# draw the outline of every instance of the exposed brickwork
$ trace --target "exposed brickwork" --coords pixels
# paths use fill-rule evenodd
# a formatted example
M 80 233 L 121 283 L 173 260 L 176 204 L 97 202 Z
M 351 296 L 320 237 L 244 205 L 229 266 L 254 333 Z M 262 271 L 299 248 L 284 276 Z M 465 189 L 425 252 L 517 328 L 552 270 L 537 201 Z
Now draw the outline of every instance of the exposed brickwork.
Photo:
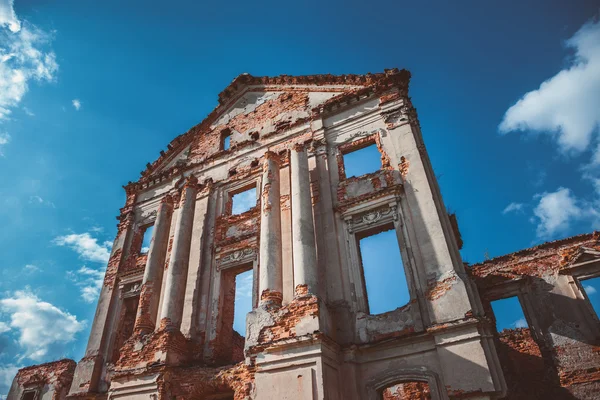
M 236 365 L 220 368 L 212 368 L 200 366 L 170 368 L 163 374 L 159 380 L 159 400 L 176 400 L 199 399 L 221 394 L 231 394 L 234 400 L 246 400 L 251 393 L 254 383 L 255 367 L 241 363 Z
M 41 388 L 46 385 L 53 387 L 54 393 L 51 400 L 58 400 L 63 398 L 71 384 L 76 365 L 75 361 L 68 359 L 65 359 L 28 367 L 19 370 L 16 377 L 18 384 L 22 387 Z
M 309 296 L 297 297 L 293 299 L 289 304 L 271 311 L 271 313 L 275 321 L 273 325 L 264 327 L 261 331 L 259 337 L 259 347 L 250 350 L 251 353 L 263 348 L 268 347 L 279 341 L 296 337 L 296 327 L 299 322 L 306 318 L 318 318 L 319 314 L 319 306 L 317 296 L 307 295 Z
M 399 383 L 385 389 L 382 394 L 383 400 L 431 400 L 431 395 L 429 385 L 425 382 L 406 382 L 404 383 Z
M 550 242 L 514 253 L 489 260 L 482 263 L 472 265 L 469 269 L 470 273 L 476 278 L 478 286 L 485 288 L 504 282 L 522 279 L 529 276 L 542 277 L 556 274 L 562 269 L 568 266 L 575 257 L 580 254 L 582 248 L 589 248 L 600 250 L 600 233 L 596 232 Z
M 428 285 L 426 294 L 426 298 L 430 300 L 436 300 L 442 297 L 446 292 L 450 290 L 457 281 L 456 275 L 452 275 L 439 280 L 434 278 L 428 281 Z

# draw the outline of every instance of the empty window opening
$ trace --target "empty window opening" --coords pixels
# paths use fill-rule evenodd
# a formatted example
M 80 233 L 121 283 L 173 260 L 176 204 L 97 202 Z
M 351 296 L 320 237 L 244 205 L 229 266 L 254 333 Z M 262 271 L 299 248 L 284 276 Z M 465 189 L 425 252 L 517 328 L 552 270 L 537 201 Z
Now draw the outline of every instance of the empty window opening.
M 256 206 L 257 201 L 257 197 L 256 186 L 238 193 L 234 194 L 231 199 L 232 203 L 232 215 L 241 214 L 248 211 Z
M 347 178 L 355 176 L 357 177 L 380 170 L 382 165 L 381 160 L 381 155 L 375 143 L 367 146 L 344 154 L 343 158 L 345 174 Z
M 34 390 L 28 390 L 24 392 L 22 396 L 22 400 L 35 400 L 36 396 L 36 391 Z
M 154 229 L 154 225 L 151 225 L 146 228 L 144 232 L 141 251 L 142 253 L 146 253 L 149 251 L 152 238 Z
M 133 333 L 139 300 L 139 296 L 134 296 L 125 298 L 122 305 L 118 329 L 116 333 L 115 342 L 113 353 L 112 361 L 116 362 L 119 358 L 121 354 L 121 348 L 132 335 Z
M 231 139 L 231 131 L 228 129 L 226 129 L 222 131 L 221 136 L 221 150 L 228 150 L 230 149 Z
M 225 364 L 233 362 L 235 363 L 244 360 L 244 352 L 246 328 L 246 316 L 252 310 L 253 302 L 254 285 L 252 264 L 248 264 L 243 266 L 226 270 L 221 274 L 221 291 L 222 295 L 221 299 L 219 341 L 219 345 L 216 351 L 216 358 L 217 362 Z
M 377 233 L 359 239 L 359 247 L 368 306 L 370 314 L 379 314 L 390 311 L 407 304 L 410 298 L 405 272 L 395 229 L 390 224 Z
M 585 292 L 597 316 L 600 317 L 600 277 L 590 278 L 592 279 L 581 280 L 581 286 Z
M 382 400 L 431 400 L 431 395 L 429 386 L 427 382 L 414 381 L 412 382 L 407 382 L 394 384 L 384 389 L 382 393 Z
M 511 297 L 492 301 L 491 304 L 494 314 L 496 322 L 496 328 L 498 332 L 518 328 L 528 328 L 528 324 L 520 303 L 518 297 L 515 296 Z
M 236 332 L 245 337 L 246 327 L 246 315 L 252 311 L 252 298 L 253 276 L 253 270 L 249 270 L 238 274 L 235 278 L 235 299 L 234 314 L 233 327 Z

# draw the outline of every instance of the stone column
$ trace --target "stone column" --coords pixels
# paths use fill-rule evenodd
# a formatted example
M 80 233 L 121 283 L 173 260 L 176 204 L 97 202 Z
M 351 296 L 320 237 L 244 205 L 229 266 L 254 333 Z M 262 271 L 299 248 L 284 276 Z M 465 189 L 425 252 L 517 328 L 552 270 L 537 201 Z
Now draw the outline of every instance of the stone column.
M 292 237 L 294 281 L 295 296 L 309 293 L 317 294 L 317 263 L 314 225 L 313 220 L 312 203 L 307 152 L 303 145 L 297 144 L 292 150 L 290 156 L 291 180 Z
M 179 206 L 179 210 L 175 224 L 175 230 L 171 255 L 168 266 L 162 307 L 159 320 L 162 328 L 165 325 L 173 329 L 180 329 L 185 295 L 190 250 L 197 189 L 197 177 L 189 176 L 183 188 Z
M 282 299 L 282 259 L 281 226 L 280 193 L 280 180 L 279 161 L 277 155 L 269 151 L 264 155 L 261 198 L 260 264 L 259 269 L 259 289 L 260 299 L 259 304 L 271 303 L 277 305 L 281 305 Z
M 151 332 L 155 329 L 163 277 L 164 267 L 169 238 L 169 234 L 173 209 L 173 201 L 170 195 L 166 195 L 162 200 L 159 206 L 156 219 L 154 226 L 153 235 L 148 253 L 147 261 L 144 274 L 135 324 L 134 332 L 138 334 L 146 334 Z

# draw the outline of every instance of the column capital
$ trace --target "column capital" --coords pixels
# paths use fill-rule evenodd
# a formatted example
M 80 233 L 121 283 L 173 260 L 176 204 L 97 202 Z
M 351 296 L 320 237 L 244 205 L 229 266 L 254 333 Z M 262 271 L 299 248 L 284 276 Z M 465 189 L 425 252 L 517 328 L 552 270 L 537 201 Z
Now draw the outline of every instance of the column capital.
M 265 152 L 264 157 L 264 161 L 272 160 L 278 164 L 280 163 L 280 159 L 279 155 L 272 151 L 269 150 Z
M 173 199 L 173 198 L 170 194 L 166 194 L 161 200 L 160 202 L 161 206 L 163 204 L 170 205 L 172 206 L 174 202 Z

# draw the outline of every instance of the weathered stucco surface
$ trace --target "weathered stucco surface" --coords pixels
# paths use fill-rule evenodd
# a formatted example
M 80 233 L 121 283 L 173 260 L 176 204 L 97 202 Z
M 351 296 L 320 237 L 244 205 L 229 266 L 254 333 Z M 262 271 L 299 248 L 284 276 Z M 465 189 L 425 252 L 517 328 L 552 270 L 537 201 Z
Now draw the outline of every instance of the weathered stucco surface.
M 16 376 L 9 399 L 21 399 L 24 390 L 35 390 L 43 399 L 51 391 L 53 398 L 162 399 L 458 399 L 525 398 L 557 389 L 575 398 L 591 399 L 598 379 L 598 322 L 574 289 L 574 274 L 593 274 L 598 268 L 592 261 L 579 268 L 580 260 L 593 258 L 599 248 L 594 234 L 560 244 L 529 250 L 465 269 L 458 250 L 462 244 L 455 216 L 448 216 L 425 148 L 417 115 L 408 95 L 409 72 L 395 69 L 378 74 L 260 77 L 241 74 L 219 96 L 219 104 L 204 121 L 173 140 L 153 163 L 148 163 L 139 180 L 125 185 L 127 200 L 118 218 L 119 225 L 85 355 L 76 366 L 67 360 L 24 369 Z M 390 228 L 396 232 L 410 295 L 410 302 L 385 314 L 370 314 L 358 239 Z M 530 329 L 496 334 L 489 301 L 517 289 L 531 294 L 529 313 L 537 312 Z M 247 315 L 245 332 L 233 331 L 236 274 L 253 270 L 253 310 Z M 345 177 L 344 154 L 374 144 L 381 154 L 381 169 L 359 177 Z M 240 215 L 232 215 L 232 195 L 256 187 L 256 205 Z M 143 232 L 150 224 L 155 226 L 148 254 L 141 251 Z M 542 311 L 541 304 L 551 304 L 553 312 Z M 224 149 L 225 136 L 231 145 Z

